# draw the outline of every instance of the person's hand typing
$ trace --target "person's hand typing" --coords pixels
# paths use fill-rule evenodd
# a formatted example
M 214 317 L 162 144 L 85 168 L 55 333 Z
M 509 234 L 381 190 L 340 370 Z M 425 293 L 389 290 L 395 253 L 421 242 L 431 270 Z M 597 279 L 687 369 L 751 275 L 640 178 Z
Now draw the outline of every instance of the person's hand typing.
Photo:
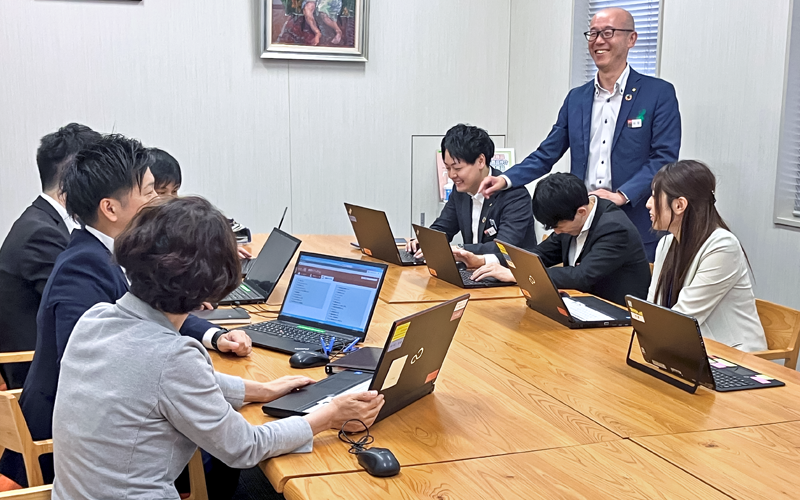
M 475 270 L 471 277 L 474 281 L 479 281 L 487 277 L 492 277 L 500 281 L 507 282 L 514 282 L 515 280 L 513 275 L 509 269 L 497 263 L 490 263 L 482 266 Z
M 415 258 L 419 259 L 423 258 L 423 254 L 418 242 L 416 239 L 410 239 L 406 244 L 406 252 L 413 253 Z
M 485 264 L 485 257 L 482 255 L 477 255 L 471 252 L 461 248 L 453 248 L 452 250 L 455 258 L 457 261 L 462 262 L 470 269 L 474 269 L 479 268 Z

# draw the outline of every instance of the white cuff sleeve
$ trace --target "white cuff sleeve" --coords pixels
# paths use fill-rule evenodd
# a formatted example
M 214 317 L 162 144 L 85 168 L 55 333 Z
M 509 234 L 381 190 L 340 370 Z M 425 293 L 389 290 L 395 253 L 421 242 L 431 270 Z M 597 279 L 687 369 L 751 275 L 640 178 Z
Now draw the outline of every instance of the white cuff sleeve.
M 485 260 L 485 265 L 499 263 L 499 260 L 495 254 L 484 254 L 483 256 Z
M 207 330 L 203 336 L 202 340 L 202 344 L 209 350 L 213 350 L 213 347 L 211 343 L 211 340 L 214 334 L 215 333 L 220 330 L 220 328 L 212 327 Z
M 506 181 L 506 186 L 503 190 L 508 189 L 512 187 L 512 184 L 509 178 L 504 174 L 498 176 Z

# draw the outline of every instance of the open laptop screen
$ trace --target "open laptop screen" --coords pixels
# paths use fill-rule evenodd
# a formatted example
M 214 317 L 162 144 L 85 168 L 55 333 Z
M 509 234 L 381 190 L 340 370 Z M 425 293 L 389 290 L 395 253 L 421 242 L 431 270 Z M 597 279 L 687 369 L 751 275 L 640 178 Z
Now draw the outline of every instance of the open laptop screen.
M 279 280 L 300 244 L 300 240 L 276 228 L 272 231 L 249 272 L 246 276 L 246 280 L 255 282 L 265 293 L 270 294 Z
M 294 272 L 280 315 L 281 319 L 287 319 L 299 322 L 309 322 L 362 332 L 366 330 L 379 294 L 386 268 L 383 264 L 363 262 L 333 257 L 300 253 Z

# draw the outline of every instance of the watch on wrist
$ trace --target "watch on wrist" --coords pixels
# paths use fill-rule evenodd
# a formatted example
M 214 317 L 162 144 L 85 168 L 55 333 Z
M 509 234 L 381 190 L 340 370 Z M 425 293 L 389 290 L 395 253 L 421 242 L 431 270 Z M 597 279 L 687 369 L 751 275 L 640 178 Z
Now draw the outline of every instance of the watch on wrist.
M 217 345 L 218 339 L 223 335 L 229 331 L 228 329 L 222 328 L 214 333 L 211 338 L 210 342 L 214 350 L 220 351 Z

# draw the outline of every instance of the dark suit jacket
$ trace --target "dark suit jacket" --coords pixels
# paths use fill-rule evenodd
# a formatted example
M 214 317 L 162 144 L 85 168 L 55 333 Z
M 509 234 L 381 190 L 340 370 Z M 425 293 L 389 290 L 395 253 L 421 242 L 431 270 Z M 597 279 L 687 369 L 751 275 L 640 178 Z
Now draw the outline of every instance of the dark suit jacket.
M 45 286 L 37 318 L 37 335 L 35 355 L 19 401 L 33 440 L 52 439 L 52 416 L 57 389 L 60 361 L 74 326 L 83 314 L 99 302 L 114 303 L 128 291 L 128 282 L 120 267 L 116 264 L 107 248 L 94 236 L 85 229 L 73 230 L 72 238 L 67 248 L 57 259 L 50 278 Z M 7 450 L 0 461 L 0 472 L 23 486 L 27 485 L 21 456 Z M 181 329 L 182 334 L 191 336 L 202 342 L 202 337 L 209 328 L 216 328 L 211 323 L 190 315 Z M 45 483 L 53 482 L 52 455 L 45 455 L 41 460 Z
M 651 230 L 651 224 L 645 204 L 651 193 L 651 182 L 654 175 L 663 165 L 677 161 L 681 142 L 681 121 L 674 86 L 663 80 L 643 75 L 631 69 L 624 94 L 632 96 L 630 100 L 623 99 L 616 124 L 611 153 L 612 191 L 622 191 L 631 202 L 622 207 L 639 231 L 651 262 L 655 255 L 655 249 L 659 236 Z M 507 171 L 506 175 L 514 186 L 521 186 L 546 174 L 568 149 L 570 149 L 571 173 L 584 180 L 586 176 L 589 151 L 592 110 L 594 99 L 594 80 L 570 91 L 559 112 L 557 120 L 550 133 L 537 149 L 520 163 Z M 642 116 L 641 128 L 628 128 L 628 120 Z
M 436 230 L 446 233 L 449 241 L 459 232 L 461 232 L 465 249 L 478 254 L 493 253 L 498 252 L 494 240 L 499 239 L 517 246 L 535 245 L 536 240 L 530 195 L 524 185 L 521 184 L 496 194 L 484 201 L 478 228 L 479 235 L 478 244 L 473 244 L 472 223 L 472 198 L 468 193 L 453 191 L 440 215 L 430 227 Z M 495 221 L 497 234 L 489 235 L 484 232 L 491 227 L 491 221 Z M 497 176 L 502 173 L 492 167 L 491 175 Z
M 576 237 L 568 234 L 553 234 L 530 251 L 540 255 L 555 286 L 562 289 L 574 289 L 592 294 L 622 305 L 625 295 L 630 294 L 639 297 L 646 297 L 651 278 L 649 266 L 638 231 L 622 210 L 612 202 L 598 198 L 595 214 L 584 245 L 574 267 L 569 265 L 569 246 Z M 564 267 L 550 267 L 562 263 Z
M 44 288 L 58 256 L 68 245 L 70 234 L 60 215 L 50 203 L 40 196 L 22 214 L 13 225 L 0 249 L 0 351 L 7 352 L 34 350 L 36 343 L 36 317 Z M 11 389 L 22 388 L 31 363 L 0 364 L 0 372 Z

